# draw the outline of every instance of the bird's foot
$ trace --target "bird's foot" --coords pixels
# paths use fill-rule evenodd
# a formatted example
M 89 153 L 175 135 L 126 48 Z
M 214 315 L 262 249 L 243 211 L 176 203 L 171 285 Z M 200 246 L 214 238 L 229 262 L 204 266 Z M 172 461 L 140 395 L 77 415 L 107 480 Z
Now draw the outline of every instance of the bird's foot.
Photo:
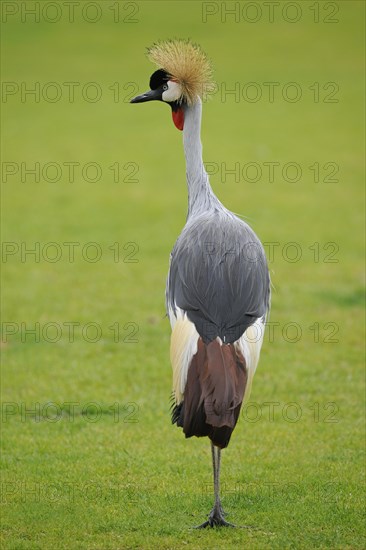
M 208 527 L 237 527 L 233 524 L 228 522 L 224 519 L 225 513 L 222 508 L 220 503 L 220 505 L 214 507 L 209 516 L 207 521 L 204 522 L 196 527 L 194 528 L 201 529 Z

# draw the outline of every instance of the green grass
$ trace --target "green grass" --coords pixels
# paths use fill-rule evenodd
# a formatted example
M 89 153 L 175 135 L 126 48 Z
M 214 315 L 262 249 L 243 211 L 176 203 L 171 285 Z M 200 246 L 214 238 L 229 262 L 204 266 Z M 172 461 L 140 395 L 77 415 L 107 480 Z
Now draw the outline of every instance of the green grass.
M 103 168 L 100 182 L 86 182 L 77 168 L 74 183 L 70 183 L 65 169 L 59 182 L 34 181 L 30 175 L 23 184 L 17 174 L 3 183 L 3 241 L 32 246 L 55 242 L 61 247 L 62 259 L 55 263 L 16 253 L 3 264 L 3 321 L 27 328 L 57 323 L 62 336 L 51 344 L 52 329 L 39 341 L 18 332 L 2 343 L 2 549 L 243 548 L 364 548 L 362 513 L 364 489 L 363 459 L 364 393 L 362 344 L 364 335 L 363 310 L 363 71 L 363 2 L 337 2 L 339 24 L 313 23 L 307 2 L 302 2 L 304 16 L 294 25 L 277 18 L 273 23 L 220 22 L 219 15 L 202 24 L 200 2 L 139 2 L 138 23 L 113 23 L 107 9 L 100 23 L 88 24 L 76 16 L 75 23 L 21 23 L 19 17 L 3 25 L 3 80 L 7 82 L 98 82 L 104 94 L 99 102 L 87 103 L 76 93 L 74 104 L 63 95 L 59 103 L 20 101 L 18 94 L 2 104 L 3 163 L 96 162 Z M 204 106 L 202 137 L 206 162 L 226 163 L 228 168 L 254 161 L 263 168 L 263 177 L 256 183 L 212 175 L 212 187 L 226 206 L 247 218 L 264 243 L 277 243 L 270 266 L 273 285 L 272 307 L 273 339 L 267 333 L 248 408 L 244 409 L 228 450 L 223 453 L 222 482 L 223 503 L 232 522 L 251 529 L 196 531 L 189 528 L 203 521 L 212 504 L 211 460 L 208 440 L 185 440 L 180 430 L 170 425 L 169 325 L 165 315 L 164 290 L 170 250 L 185 221 L 187 199 L 181 134 L 174 129 L 168 107 L 158 104 L 133 106 L 124 101 L 136 82 L 140 92 L 146 89 L 152 68 L 144 56 L 144 48 L 155 40 L 172 36 L 190 36 L 204 47 L 214 61 L 216 78 L 233 89 L 236 82 L 281 82 L 275 101 L 220 101 L 220 93 Z M 314 102 L 310 87 L 314 82 L 339 84 L 338 103 Z M 315 182 L 310 164 L 337 163 L 337 183 Z M 287 81 L 300 83 L 304 96 L 297 104 L 281 100 L 280 90 Z M 283 180 L 280 169 L 290 161 L 302 166 L 302 178 L 295 184 Z M 103 255 L 97 263 L 85 262 L 80 251 L 89 242 L 97 242 Z M 297 242 L 303 256 L 294 264 L 282 258 L 289 242 Z M 89 323 L 97 323 L 103 334 L 94 344 L 81 331 Z M 273 184 L 265 178 L 264 162 L 280 162 Z M 122 181 L 132 169 L 125 163 L 136 163 L 138 182 Z M 69 261 L 65 242 L 78 242 L 73 263 Z M 120 82 L 121 102 L 115 103 L 109 85 Z M 114 184 L 111 164 L 121 163 L 121 181 Z M 121 260 L 115 263 L 111 245 L 120 243 Z M 74 342 L 70 342 L 66 323 L 76 322 Z M 297 342 L 289 326 L 292 321 L 302 333 Z M 113 324 L 120 324 L 120 342 L 114 342 Z M 121 261 L 135 251 L 136 263 Z M 137 342 L 125 341 L 134 329 Z M 98 416 L 93 415 L 90 403 L 97 403 Z M 35 416 L 24 410 L 39 406 Z M 70 402 L 76 403 L 70 416 Z

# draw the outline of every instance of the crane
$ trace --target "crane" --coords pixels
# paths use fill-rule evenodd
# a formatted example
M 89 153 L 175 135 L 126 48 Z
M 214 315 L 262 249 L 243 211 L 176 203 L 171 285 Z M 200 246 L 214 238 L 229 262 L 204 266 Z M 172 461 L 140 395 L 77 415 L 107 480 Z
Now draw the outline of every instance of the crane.
M 131 104 L 157 100 L 170 104 L 174 124 L 183 134 L 188 192 L 188 211 L 186 223 L 172 250 L 166 288 L 166 306 L 172 329 L 170 352 L 173 374 L 172 422 L 183 429 L 185 436 L 208 436 L 211 442 L 214 486 L 214 505 L 206 521 L 197 527 L 235 526 L 226 521 L 220 498 L 220 468 L 221 450 L 227 447 L 239 416 L 242 403 L 249 395 L 262 344 L 266 319 L 270 303 L 270 281 L 266 258 L 261 242 L 249 225 L 224 207 L 212 190 L 202 159 L 201 128 L 202 101 L 213 89 L 211 63 L 201 48 L 189 40 L 176 39 L 157 42 L 147 50 L 148 57 L 158 68 L 150 78 L 150 90 L 132 99 Z

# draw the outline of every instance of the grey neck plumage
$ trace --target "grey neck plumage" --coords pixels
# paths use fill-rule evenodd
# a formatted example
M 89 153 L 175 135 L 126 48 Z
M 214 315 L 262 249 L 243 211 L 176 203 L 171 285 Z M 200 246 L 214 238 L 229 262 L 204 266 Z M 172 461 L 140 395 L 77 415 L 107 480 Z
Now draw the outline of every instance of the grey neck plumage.
M 208 175 L 205 169 L 202 158 L 202 145 L 200 136 L 202 109 L 202 103 L 200 97 L 192 106 L 185 106 L 184 120 L 183 139 L 186 164 L 186 173 L 188 189 L 188 210 L 187 221 L 191 218 L 196 217 L 207 211 L 215 209 L 225 209 L 215 195 L 210 185 Z

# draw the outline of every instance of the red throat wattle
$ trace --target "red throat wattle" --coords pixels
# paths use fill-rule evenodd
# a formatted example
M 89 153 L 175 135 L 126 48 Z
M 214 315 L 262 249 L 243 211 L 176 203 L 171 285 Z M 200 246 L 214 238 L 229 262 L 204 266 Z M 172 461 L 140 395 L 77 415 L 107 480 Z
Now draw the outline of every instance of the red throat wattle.
M 173 121 L 177 129 L 181 130 L 182 132 L 184 125 L 184 111 L 182 108 L 178 108 L 176 111 L 172 111 L 172 115 Z

